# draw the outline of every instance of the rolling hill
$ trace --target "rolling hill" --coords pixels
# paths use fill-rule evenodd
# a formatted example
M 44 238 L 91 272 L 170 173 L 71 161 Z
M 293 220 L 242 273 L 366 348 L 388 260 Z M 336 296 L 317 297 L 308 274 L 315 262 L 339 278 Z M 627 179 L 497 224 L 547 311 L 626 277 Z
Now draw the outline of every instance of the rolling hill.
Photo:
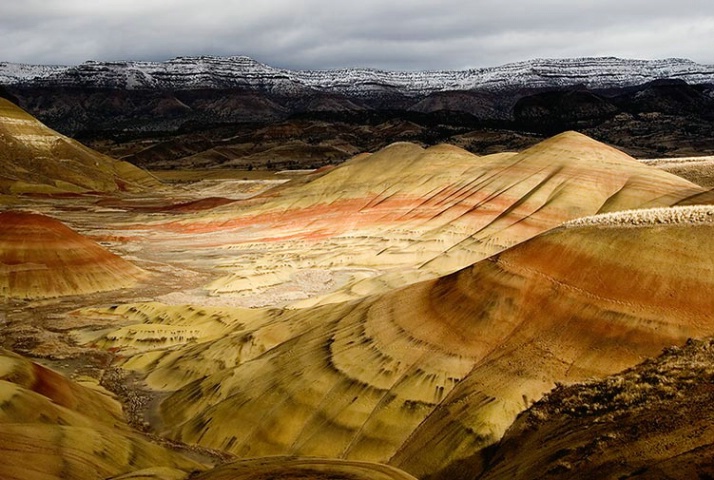
M 159 186 L 160 182 L 146 172 L 126 162 L 118 161 L 94 151 L 67 137 L 47 127 L 30 115 L 4 98 L 0 98 L 0 193 L 9 194 L 38 193 L 50 194 L 67 193 L 108 193 L 130 191 L 145 191 Z
M 120 404 L 106 391 L 95 385 L 80 385 L 49 369 L 4 350 L 0 350 L 0 450 L 3 460 L 0 464 L 0 476 L 4 479 L 88 479 L 105 478 L 152 467 L 159 467 L 186 475 L 190 472 L 204 470 L 205 466 L 170 450 L 153 444 L 131 430 L 124 420 Z
M 410 143 L 398 143 L 370 155 L 359 155 L 341 165 L 273 189 L 248 203 L 237 203 L 199 213 L 138 226 L 166 233 L 154 241 L 190 251 L 192 262 L 204 253 L 226 273 L 205 286 L 212 297 L 243 298 L 243 306 L 269 306 L 300 301 L 299 306 L 353 299 L 371 293 L 454 272 L 576 217 L 623 209 L 668 206 L 706 190 L 679 177 L 645 165 L 608 146 L 571 131 L 544 141 L 520 153 L 504 153 L 478 157 L 457 147 L 441 145 L 425 149 Z M 295 277 L 316 277 L 316 286 L 301 287 Z
M 454 146 L 423 147 L 401 142 L 374 153 L 359 155 L 340 166 L 313 172 L 261 193 L 224 201 L 177 191 L 148 196 L 13 197 L 25 210 L 0 213 L 0 286 L 10 308 L 1 309 L 4 346 L 15 347 L 33 339 L 27 331 L 50 332 L 74 348 L 63 350 L 73 363 L 93 362 L 91 374 L 100 379 L 109 362 L 130 372 L 150 400 L 131 411 L 158 438 L 237 456 L 239 460 L 196 475 L 200 478 L 412 478 L 466 478 L 512 471 L 498 459 L 516 455 L 499 442 L 519 415 L 557 385 L 612 375 L 687 339 L 714 335 L 712 284 L 714 280 L 714 207 L 700 204 L 711 196 L 705 188 L 640 162 L 584 135 L 568 131 L 523 151 L 478 157 Z M 89 380 L 82 385 L 8 353 L 0 355 L 1 420 L 6 476 L 18 476 L 22 458 L 32 458 L 39 474 L 137 478 L 182 478 L 208 467 L 149 442 L 126 424 L 116 402 Z M 157 275 L 153 277 L 89 239 L 111 243 Z M 149 288 L 100 295 L 94 293 L 138 285 L 150 277 L 157 281 Z M 26 213 L 32 207 L 53 215 Z
M 448 276 L 354 301 L 298 310 L 202 311 L 203 323 L 221 325 L 220 338 L 194 336 L 183 348 L 179 342 L 163 348 L 159 337 L 166 338 L 177 321 L 152 315 L 150 324 L 132 326 L 107 336 L 105 347 L 121 348 L 125 338 L 143 339 L 143 354 L 133 351 L 126 366 L 141 371 L 152 388 L 177 390 L 161 402 L 158 430 L 172 438 L 234 453 L 240 456 L 301 455 L 390 463 L 418 477 L 441 473 L 446 477 L 480 461 L 480 452 L 498 440 L 518 414 L 558 383 L 612 374 L 687 338 L 714 334 L 714 328 L 709 313 L 714 305 L 708 293 L 714 275 L 711 207 L 670 208 L 601 215 L 537 237 Z
M 0 213 L 0 298 L 42 298 L 84 294 L 130 287 L 149 276 L 146 272 L 107 250 L 95 242 L 77 233 L 57 220 L 43 215 L 23 212 L 6 211 Z

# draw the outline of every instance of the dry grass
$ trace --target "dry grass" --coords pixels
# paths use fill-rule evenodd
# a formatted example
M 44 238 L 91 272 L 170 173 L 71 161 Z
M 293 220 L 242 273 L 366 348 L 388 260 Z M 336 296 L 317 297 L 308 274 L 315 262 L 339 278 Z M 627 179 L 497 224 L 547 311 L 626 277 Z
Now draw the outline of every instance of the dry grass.
M 696 157 L 665 158 L 647 159 L 640 159 L 641 162 L 647 165 L 652 166 L 661 167 L 675 165 L 691 164 L 694 163 L 710 162 L 714 161 L 714 156 L 700 156 Z
M 631 414 L 634 409 L 653 406 L 659 402 L 686 398 L 689 390 L 697 385 L 714 382 L 714 339 L 698 340 L 689 339 L 684 347 L 667 347 L 659 357 L 647 360 L 637 366 L 615 375 L 600 380 L 564 386 L 560 384 L 540 401 L 534 404 L 530 411 L 530 419 L 541 421 L 553 416 L 562 414 L 578 417 L 620 412 Z
M 681 177 L 706 188 L 714 188 L 714 156 L 705 156 L 701 157 L 673 158 L 641 160 L 644 164 L 654 167 Z
M 695 206 L 684 206 L 660 208 L 629 210 L 595 215 L 574 219 L 563 224 L 565 228 L 588 226 L 615 227 L 637 227 L 659 225 L 700 225 L 714 222 L 714 206 L 697 205 Z

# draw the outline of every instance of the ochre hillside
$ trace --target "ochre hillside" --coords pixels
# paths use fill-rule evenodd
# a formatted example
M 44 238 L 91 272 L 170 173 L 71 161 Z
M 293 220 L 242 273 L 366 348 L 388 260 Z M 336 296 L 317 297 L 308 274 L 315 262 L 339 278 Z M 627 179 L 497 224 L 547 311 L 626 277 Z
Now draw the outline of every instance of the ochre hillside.
M 400 142 L 371 155 L 361 155 L 306 182 L 300 181 L 266 192 L 262 204 L 249 207 L 233 204 L 149 227 L 167 230 L 172 239 L 186 237 L 182 245 L 194 245 L 194 256 L 210 246 L 213 257 L 219 245 L 221 270 L 227 273 L 206 286 L 212 295 L 244 295 L 258 285 L 265 290 L 290 282 L 290 277 L 320 268 L 325 282 L 341 287 L 341 293 L 325 301 L 340 301 L 456 271 L 574 218 L 606 211 L 669 205 L 705 191 L 702 187 L 637 161 L 623 153 L 580 134 L 568 131 L 518 154 L 508 153 L 478 157 L 456 147 L 444 145 L 427 148 Z M 272 304 L 301 298 L 298 291 L 293 298 L 276 298 Z M 270 305 L 270 299 L 262 299 L 253 305 Z M 302 297 L 313 296 L 308 290 Z
M 30 115 L 6 99 L 0 98 L 0 193 L 11 194 L 34 193 L 62 193 L 138 191 L 159 186 L 159 182 L 148 173 L 126 162 L 118 161 L 92 150 L 69 138 L 47 127 Z
M 220 324 L 220 339 L 210 339 L 204 331 L 184 347 L 173 342 L 166 351 L 159 339 L 169 337 L 176 320 L 153 317 L 150 324 L 133 326 L 107 336 L 107 346 L 120 349 L 143 341 L 145 355 L 135 353 L 126 365 L 141 372 L 155 389 L 179 389 L 161 403 L 159 431 L 174 439 L 227 451 L 243 457 L 274 455 L 302 455 L 390 463 L 416 476 L 457 471 L 464 461 L 477 461 L 481 449 L 496 442 L 519 413 L 558 383 L 614 373 L 689 337 L 714 334 L 712 284 L 714 280 L 714 211 L 710 206 L 691 209 L 663 209 L 608 215 L 547 233 L 451 275 L 356 301 L 295 311 L 256 311 L 248 317 L 243 311 L 203 312 L 203 325 Z
M 553 231 L 505 252 L 451 278 L 457 290 L 466 292 L 471 298 L 481 299 L 473 313 L 486 330 L 501 329 L 505 336 L 472 370 L 419 428 L 391 462 L 398 466 L 409 465 L 409 471 L 418 476 L 434 472 L 434 462 L 422 453 L 429 450 L 458 470 L 458 462 L 472 457 L 478 448 L 498 439 L 518 413 L 552 387 L 554 382 L 577 381 L 616 372 L 656 354 L 665 346 L 680 344 L 690 337 L 702 337 L 714 331 L 714 319 L 709 312 L 714 308 L 714 298 L 709 294 L 714 277 L 714 239 L 714 209 L 710 207 L 658 209 L 609 214 L 573 222 L 573 226 Z M 447 470 L 442 478 L 449 478 L 454 473 Z
M 118 256 L 110 252 L 95 242 L 75 232 L 57 220 L 40 214 L 8 211 L 0 213 L 0 297 L 29 298 L 41 298 L 92 293 L 130 287 L 147 275 L 144 271 Z
M 120 405 L 105 391 L 97 387 L 82 386 L 51 370 L 0 349 L 0 459 L 0 478 L 22 480 L 33 478 L 52 480 L 104 478 L 151 467 L 159 467 L 182 474 L 182 478 L 190 472 L 205 469 L 202 465 L 174 452 L 151 443 L 131 431 L 123 418 Z

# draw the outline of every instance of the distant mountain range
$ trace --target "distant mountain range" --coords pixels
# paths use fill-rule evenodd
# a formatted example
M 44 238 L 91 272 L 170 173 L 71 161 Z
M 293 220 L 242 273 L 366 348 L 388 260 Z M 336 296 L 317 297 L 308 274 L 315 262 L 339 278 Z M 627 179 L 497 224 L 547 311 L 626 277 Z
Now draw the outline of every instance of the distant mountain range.
M 244 56 L 224 57 L 180 57 L 164 62 L 88 62 L 75 66 L 47 66 L 0 63 L 0 95 L 10 99 L 52 128 L 78 138 L 105 153 L 123 157 L 145 166 L 186 158 L 210 149 L 207 166 L 217 158 L 212 148 L 231 146 L 231 154 L 220 153 L 220 163 L 252 155 L 249 165 L 261 168 L 254 154 L 282 145 L 288 140 L 298 140 L 301 155 L 292 150 L 271 165 L 306 166 L 345 160 L 357 151 L 374 150 L 400 139 L 428 144 L 451 142 L 477 153 L 522 148 L 533 140 L 573 128 L 639 156 L 666 154 L 683 155 L 714 152 L 714 65 L 702 65 L 686 59 L 640 60 L 612 58 L 537 59 L 495 67 L 452 71 L 399 72 L 368 69 L 314 70 L 295 71 L 268 66 Z M 259 129 L 288 121 L 290 134 Z M 327 148 L 335 154 L 327 158 L 321 153 Z M 163 144 L 160 154 L 150 146 Z
M 307 90 L 327 91 L 353 96 L 370 96 L 380 91 L 396 91 L 405 95 L 426 95 L 437 92 L 473 90 L 499 91 L 521 88 L 546 88 L 582 85 L 592 89 L 629 87 L 664 78 L 680 79 L 693 84 L 714 83 L 714 66 L 698 64 L 690 60 L 675 58 L 660 60 L 633 60 L 610 57 L 558 59 L 537 59 L 494 67 L 452 71 L 387 71 L 371 69 L 306 70 L 295 71 L 268 66 L 245 56 L 221 57 L 201 56 L 197 57 L 180 57 L 164 62 L 103 62 L 89 61 L 77 66 L 43 66 L 0 63 L 0 84 L 7 85 L 66 87 L 92 87 L 133 90 L 150 89 L 181 90 L 239 88 L 256 88 L 278 94 L 299 94 Z

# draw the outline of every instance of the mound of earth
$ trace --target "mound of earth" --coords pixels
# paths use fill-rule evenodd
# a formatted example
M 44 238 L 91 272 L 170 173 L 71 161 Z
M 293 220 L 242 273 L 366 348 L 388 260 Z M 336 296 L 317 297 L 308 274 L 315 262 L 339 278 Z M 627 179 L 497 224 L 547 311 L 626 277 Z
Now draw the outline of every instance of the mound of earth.
M 457 277 L 470 297 L 482 298 L 476 317 L 485 322 L 484 331 L 501 329 L 505 332 L 502 338 L 411 437 L 391 462 L 419 476 L 433 472 L 434 461 L 422 453 L 428 451 L 448 459 L 441 478 L 452 478 L 463 469 L 481 461 L 478 451 L 499 438 L 518 413 L 550 389 L 555 382 L 575 381 L 614 373 L 656 354 L 665 346 L 683 343 L 687 338 L 707 336 L 714 326 L 707 311 L 714 306 L 707 284 L 714 281 L 714 262 L 709 258 L 714 242 L 708 238 L 714 227 L 714 208 L 699 207 L 694 209 L 657 209 L 600 215 L 545 234 L 479 264 Z
M 266 306 L 300 302 L 298 306 L 347 300 L 457 271 L 569 220 L 596 213 L 635 208 L 667 206 L 703 192 L 703 188 L 674 175 L 643 164 L 614 149 L 575 132 L 564 133 L 519 153 L 504 153 L 479 157 L 453 146 L 441 145 L 425 149 L 410 143 L 398 143 L 373 154 L 362 154 L 335 168 L 297 179 L 268 191 L 250 204 L 237 203 L 188 215 L 144 227 L 166 232 L 166 241 L 193 245 L 191 256 L 210 248 L 213 256 L 219 246 L 221 270 L 226 273 L 205 286 L 212 296 L 246 298 L 243 306 Z M 325 280 L 302 286 L 294 278 L 311 277 L 316 270 L 324 272 Z M 336 289 L 330 285 L 341 287 L 335 295 L 325 296 Z
M 55 479 L 89 479 L 104 478 L 156 466 L 188 473 L 197 470 L 204 470 L 204 466 L 181 455 L 151 443 L 131 431 L 123 418 L 120 404 L 105 391 L 97 386 L 82 386 L 53 371 L 4 350 L 0 350 L 0 454 L 0 478 L 21 480 L 30 478 Z
M 7 211 L 0 213 L 0 297 L 23 298 L 41 298 L 84 294 L 130 287 L 146 276 L 145 272 L 131 263 L 110 252 L 95 242 L 77 233 L 57 220 L 43 215 L 23 212 Z
M 160 186 L 160 182 L 148 173 L 126 162 L 118 161 L 92 150 L 69 138 L 47 127 L 6 99 L 0 98 L 0 193 L 11 194 L 34 193 L 64 193 L 142 191 Z
M 378 464 L 363 462 L 355 462 L 326 459 L 283 457 L 269 457 L 246 460 L 218 467 L 195 477 L 195 480 L 279 480 L 301 479 L 320 480 L 415 480 L 415 478 L 393 467 Z
M 644 160 L 646 164 L 656 167 L 679 176 L 704 187 L 709 189 L 714 188 L 714 156 L 702 156 L 698 157 L 681 158 Z

